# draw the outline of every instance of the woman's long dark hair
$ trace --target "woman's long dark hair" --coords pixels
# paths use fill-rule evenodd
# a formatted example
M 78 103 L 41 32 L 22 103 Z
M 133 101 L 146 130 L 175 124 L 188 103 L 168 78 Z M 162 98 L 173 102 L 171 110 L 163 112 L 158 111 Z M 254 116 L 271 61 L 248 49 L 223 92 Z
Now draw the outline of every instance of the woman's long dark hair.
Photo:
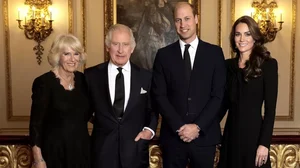
M 259 29 L 258 25 L 253 18 L 252 18 L 248 16 L 243 16 L 238 19 L 237 19 L 232 27 L 232 29 L 230 35 L 230 42 L 232 50 L 236 53 L 236 56 L 239 60 L 240 54 L 240 53 L 237 47 L 236 48 L 235 37 L 235 31 L 236 27 L 239 23 L 243 23 L 247 24 L 248 27 L 252 37 L 253 38 L 255 42 L 251 53 L 247 62 L 246 60 L 246 65 L 244 69 L 244 79 L 247 83 L 248 82 L 250 78 L 255 78 L 260 77 L 262 73 L 261 66 L 265 60 L 269 59 L 271 58 L 270 53 L 264 45 L 265 41 L 263 36 Z

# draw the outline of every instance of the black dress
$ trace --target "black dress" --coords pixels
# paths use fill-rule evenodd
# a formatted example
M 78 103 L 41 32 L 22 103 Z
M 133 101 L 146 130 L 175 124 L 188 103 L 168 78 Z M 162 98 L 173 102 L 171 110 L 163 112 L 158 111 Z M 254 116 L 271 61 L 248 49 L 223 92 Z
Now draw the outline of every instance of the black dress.
M 90 143 L 87 125 L 89 106 L 84 76 L 81 72 L 75 72 L 75 88 L 72 90 L 65 90 L 63 86 L 61 85 L 59 80 L 52 71 L 50 71 L 42 75 L 34 80 L 32 88 L 32 103 L 30 121 L 30 138 L 32 147 L 35 145 L 41 148 L 43 158 L 46 162 L 48 168 L 90 168 Z
M 226 60 L 227 66 L 227 77 L 226 92 L 224 100 L 224 107 L 221 116 L 223 117 L 228 108 L 229 112 L 225 126 L 220 156 L 220 160 L 218 168 L 254 168 L 255 164 L 256 152 L 259 145 L 262 145 L 270 149 L 270 146 L 274 124 L 278 87 L 278 74 L 277 72 L 278 68 L 277 61 L 274 59 L 266 60 L 262 65 L 262 75 L 257 78 L 253 78 L 246 82 L 243 77 L 243 70 L 238 67 L 238 58 Z M 262 166 L 264 168 L 270 168 L 270 158 L 268 157 L 267 163 Z M 264 101 L 264 113 L 262 117 L 262 105 Z

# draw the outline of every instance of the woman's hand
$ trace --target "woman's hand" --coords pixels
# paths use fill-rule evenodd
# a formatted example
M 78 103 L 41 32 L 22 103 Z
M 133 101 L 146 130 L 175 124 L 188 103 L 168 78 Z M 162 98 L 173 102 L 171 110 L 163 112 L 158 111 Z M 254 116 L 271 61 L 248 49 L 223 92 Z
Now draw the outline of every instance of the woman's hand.
M 39 162 L 34 162 L 33 167 L 36 168 L 47 168 L 46 163 L 45 161 L 37 161 Z
M 35 145 L 32 149 L 33 155 L 34 160 L 33 165 L 34 168 L 44 168 L 48 167 L 46 165 L 46 163 L 43 158 L 42 155 L 40 147 L 39 147 Z
M 260 167 L 267 162 L 268 158 L 269 151 L 268 148 L 264 147 L 266 146 L 260 145 L 259 146 L 257 150 L 255 162 L 255 166 Z

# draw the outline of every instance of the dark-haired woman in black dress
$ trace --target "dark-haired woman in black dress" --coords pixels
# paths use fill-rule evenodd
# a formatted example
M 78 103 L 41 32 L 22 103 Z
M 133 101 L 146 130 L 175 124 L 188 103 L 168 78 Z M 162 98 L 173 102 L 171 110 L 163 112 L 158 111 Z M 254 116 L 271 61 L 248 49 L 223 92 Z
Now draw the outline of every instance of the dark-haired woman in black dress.
M 271 58 L 270 54 L 264 46 L 264 39 L 259 29 L 257 24 L 251 17 L 243 16 L 234 23 L 230 36 L 230 40 L 232 49 L 236 54 L 235 58 L 227 60 L 227 77 L 226 92 L 224 100 L 224 105 L 221 111 L 221 120 L 228 109 L 228 115 L 223 136 L 222 145 L 220 151 L 220 160 L 218 168 L 253 168 L 258 167 L 271 168 L 270 163 L 269 152 L 273 129 L 275 116 L 278 87 L 278 67 L 276 59 Z M 264 102 L 264 113 L 262 116 L 262 106 Z

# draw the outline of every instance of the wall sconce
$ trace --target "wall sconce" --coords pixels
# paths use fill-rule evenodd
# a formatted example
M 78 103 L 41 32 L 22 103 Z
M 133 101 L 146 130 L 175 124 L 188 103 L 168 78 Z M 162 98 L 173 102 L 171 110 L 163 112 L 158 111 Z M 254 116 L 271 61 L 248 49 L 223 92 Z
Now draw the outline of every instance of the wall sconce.
M 252 7 L 253 11 L 251 11 L 251 17 L 255 20 L 256 20 L 265 39 L 265 43 L 270 42 L 272 42 L 276 37 L 277 32 L 281 30 L 282 28 L 282 24 L 284 23 L 282 19 L 282 12 L 280 12 L 280 18 L 278 22 L 277 23 L 276 20 L 276 15 L 274 12 L 276 7 L 277 9 L 278 7 L 277 3 L 273 0 L 269 3 L 267 3 L 267 0 L 263 0 L 260 2 L 259 2 L 256 0 L 252 3 Z
M 52 26 L 52 22 L 54 21 L 52 17 L 52 10 L 50 5 L 52 5 L 52 4 L 51 0 L 25 0 L 25 5 L 29 5 L 29 10 L 23 11 L 25 13 L 23 18 L 22 16 L 21 18 L 21 11 L 19 8 L 18 11 L 18 19 L 17 17 L 18 27 L 23 30 L 24 30 L 24 33 L 27 39 L 33 40 L 37 42 L 38 44 L 32 49 L 35 51 L 37 62 L 40 65 L 42 61 L 42 56 L 44 49 L 44 48 L 41 44 L 51 33 L 53 31 Z M 24 22 L 23 23 L 23 19 L 24 17 Z

